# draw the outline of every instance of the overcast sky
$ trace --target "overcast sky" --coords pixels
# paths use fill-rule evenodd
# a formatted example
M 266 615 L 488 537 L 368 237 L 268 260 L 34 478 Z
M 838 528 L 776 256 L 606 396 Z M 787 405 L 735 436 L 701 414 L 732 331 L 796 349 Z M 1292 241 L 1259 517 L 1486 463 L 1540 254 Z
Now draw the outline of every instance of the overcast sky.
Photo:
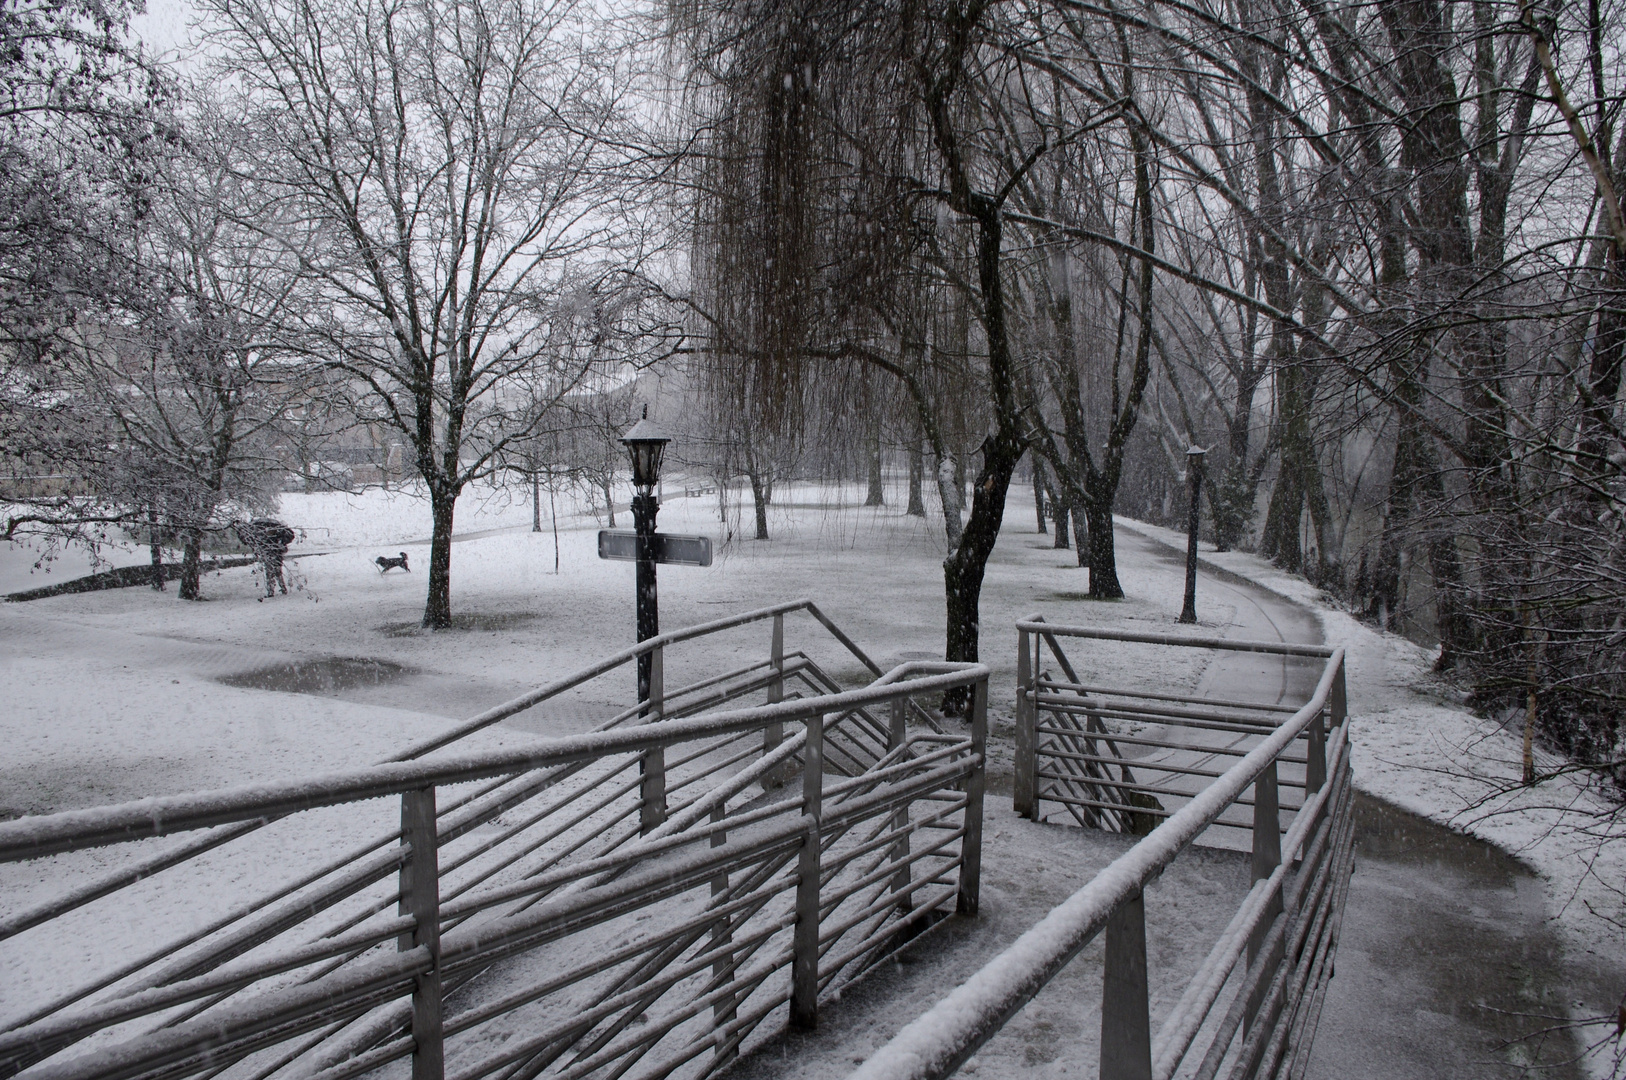
M 155 54 L 162 55 L 174 53 L 187 39 L 189 23 L 196 16 L 190 0 L 147 0 L 147 13 L 132 20 L 132 29 L 138 38 Z

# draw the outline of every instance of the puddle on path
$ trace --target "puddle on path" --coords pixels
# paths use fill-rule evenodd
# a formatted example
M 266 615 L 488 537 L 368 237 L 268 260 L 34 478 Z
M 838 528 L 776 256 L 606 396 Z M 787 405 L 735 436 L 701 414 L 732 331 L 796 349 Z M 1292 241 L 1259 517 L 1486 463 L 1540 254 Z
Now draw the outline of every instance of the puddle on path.
M 1558 1080 L 1585 1080 L 1585 1070 L 1573 1060 L 1581 1048 L 1571 1033 L 1533 1034 L 1567 1017 L 1569 1004 L 1589 999 L 1587 973 L 1566 962 L 1563 945 L 1546 921 L 1542 882 L 1521 862 L 1491 845 L 1457 833 L 1374 798 L 1356 794 L 1356 860 L 1337 957 L 1308 1073 L 1309 1080 L 1441 1080 L 1536 1076 Z
M 390 661 L 370 658 L 332 657 L 299 661 L 218 677 L 217 682 L 235 687 L 327 696 L 336 696 L 342 692 L 362 688 L 369 688 L 399 681 L 413 674 L 413 669 Z

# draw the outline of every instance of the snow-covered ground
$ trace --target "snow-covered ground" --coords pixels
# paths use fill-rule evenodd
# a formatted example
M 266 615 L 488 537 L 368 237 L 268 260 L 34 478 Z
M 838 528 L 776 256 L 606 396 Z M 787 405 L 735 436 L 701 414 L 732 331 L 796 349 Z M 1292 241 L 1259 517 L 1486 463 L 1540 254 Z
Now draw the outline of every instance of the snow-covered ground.
M 291 594 L 260 602 L 257 576 L 247 568 L 208 575 L 199 605 L 139 587 L 0 606 L 0 687 L 10 707 L 0 714 L 0 804 L 10 813 L 37 813 L 305 773 L 372 761 L 482 709 L 629 645 L 633 638 L 632 565 L 596 559 L 597 518 L 560 492 L 537 534 L 525 493 L 471 492 L 459 505 L 452 569 L 453 631 L 419 632 L 427 564 L 428 503 L 411 490 L 284 496 L 279 516 L 303 532 L 290 564 Z M 1577 783 L 1561 779 L 1530 792 L 1494 793 L 1517 773 L 1518 745 L 1508 734 L 1461 709 L 1429 675 L 1425 651 L 1352 620 L 1306 584 L 1248 555 L 1204 553 L 1204 558 L 1318 611 L 1326 640 L 1348 647 L 1357 784 L 1406 808 L 1485 837 L 1525 859 L 1549 881 L 1549 906 L 1573 948 L 1622 956 L 1620 883 L 1626 880 L 1626 842 L 1598 845 L 1576 826 L 1604 804 Z M 771 541 L 744 540 L 739 505 L 721 522 L 716 494 L 683 497 L 683 479 L 670 479 L 660 516 L 663 531 L 711 535 L 718 551 L 713 568 L 661 568 L 661 623 L 669 629 L 798 596 L 809 596 L 882 665 L 943 654 L 940 522 L 904 516 L 896 490 L 888 507 L 862 508 L 862 488 L 783 484 L 770 516 Z M 1091 603 L 1075 556 L 1033 532 L 1032 506 L 1016 490 L 982 592 L 983 657 L 993 668 L 993 789 L 1007 791 L 1016 618 L 1041 611 L 1052 621 L 1172 630 L 1183 594 L 1180 562 L 1126 542 L 1118 566 L 1128 599 Z M 1054 828 L 1028 832 L 994 799 L 989 828 L 1001 851 L 985 870 L 986 895 L 1003 899 L 1012 925 L 1082 884 L 1093 857 L 1048 858 Z M 1201 682 L 1207 657 L 1197 651 L 1113 646 L 1078 650 L 1080 667 L 1102 681 L 1190 690 Z M 318 695 L 222 684 L 218 679 L 335 657 L 397 664 L 401 676 Z M 1021 1036 L 984 1056 L 986 1076 L 1006 1066 L 1065 1074 L 1065 1063 L 1094 1060 L 1056 1013 L 1028 1011 Z M 598 686 L 487 735 L 488 744 L 579 731 L 631 699 L 631 687 Z M 0 909 L 59 892 L 115 855 L 0 868 Z M 1226 874 L 1192 868 L 1201 889 L 1167 930 L 1177 937 L 1228 916 L 1236 899 Z M 11 1014 L 59 971 L 46 956 L 14 957 L 0 958 L 0 1015 Z M 668 679 L 766 651 L 760 625 L 722 639 L 723 656 L 671 656 Z M 1201 630 L 1236 634 L 1259 620 L 1244 600 L 1217 590 L 1200 599 Z M 787 635 L 851 683 L 863 670 L 806 620 L 791 622 Z M 26 549 L 0 550 L 0 581 L 39 585 Z M 407 550 L 415 570 L 380 575 L 374 557 Z M 1124 520 L 1123 527 L 1183 547 L 1181 536 Z M 1066 1034 L 1060 1058 L 1027 1049 Z M 1187 960 L 1170 954 L 1159 961 L 1168 978 L 1177 977 Z M 72 965 L 91 963 L 94 941 Z M 50 578 L 71 576 L 62 560 Z

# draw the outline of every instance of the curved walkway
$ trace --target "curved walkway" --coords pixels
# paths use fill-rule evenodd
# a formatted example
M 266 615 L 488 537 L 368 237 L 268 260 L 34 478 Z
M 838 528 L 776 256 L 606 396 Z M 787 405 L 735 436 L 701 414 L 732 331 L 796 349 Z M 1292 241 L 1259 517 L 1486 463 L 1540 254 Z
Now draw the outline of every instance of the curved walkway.
M 1335 963 L 1307 1080 L 1481 1080 L 1499 1076 L 1586 1080 L 1584 1070 L 1572 1060 L 1581 1049 L 1569 1032 L 1527 1039 L 1565 1014 L 1573 974 L 1566 970 L 1562 944 L 1546 922 L 1541 881 L 1518 860 L 1481 841 L 1461 835 L 1373 798 L 1357 794 L 1357 857 Z M 1323 641 L 1320 621 L 1312 610 L 1228 572 L 1200 565 L 1197 611 L 1201 617 L 1205 598 L 1236 604 L 1237 624 L 1226 636 L 1314 643 Z M 1221 653 L 1205 674 L 1198 693 L 1230 697 L 1303 701 L 1314 688 L 1303 686 L 1304 671 L 1252 654 Z M 1116 531 L 1120 548 L 1183 563 L 1184 554 L 1129 528 Z

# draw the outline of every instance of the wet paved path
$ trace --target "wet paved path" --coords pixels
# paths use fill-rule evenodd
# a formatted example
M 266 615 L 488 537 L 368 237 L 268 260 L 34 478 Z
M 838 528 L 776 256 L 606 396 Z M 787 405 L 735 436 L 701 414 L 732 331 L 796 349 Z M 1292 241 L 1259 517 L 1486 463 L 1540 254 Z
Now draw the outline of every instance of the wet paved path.
M 1356 859 L 1335 966 L 1309 1067 L 1308 1080 L 1479 1080 L 1505 1076 L 1584 1080 L 1586 1073 L 1572 1060 L 1581 1048 L 1568 1032 L 1531 1040 L 1524 1037 L 1551 1024 L 1544 1016 L 1564 1016 L 1572 998 L 1585 998 L 1594 974 L 1566 961 L 1562 943 L 1546 922 L 1542 883 L 1524 864 L 1489 844 L 1452 831 L 1366 795 L 1357 795 Z M 1200 573 L 1198 615 L 1206 598 L 1236 605 L 1238 623 L 1226 636 L 1320 643 L 1320 621 L 1305 607 L 1231 576 Z M 1270 658 L 1241 654 L 1220 654 L 1201 682 L 1199 694 L 1257 700 L 1304 701 L 1313 690 L 1315 674 Z M 1119 549 L 1182 563 L 1184 554 L 1120 528 Z

